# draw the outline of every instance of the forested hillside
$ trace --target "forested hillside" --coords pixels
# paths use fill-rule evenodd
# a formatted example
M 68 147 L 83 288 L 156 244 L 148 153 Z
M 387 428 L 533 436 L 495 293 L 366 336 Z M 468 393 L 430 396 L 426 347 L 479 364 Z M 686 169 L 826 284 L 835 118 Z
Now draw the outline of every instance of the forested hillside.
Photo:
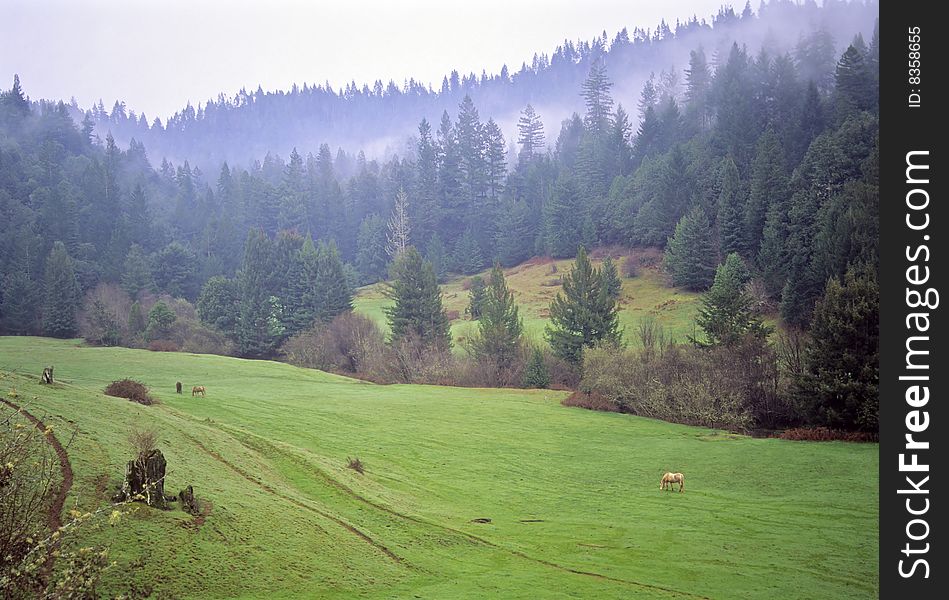
M 364 117 L 364 132 L 391 106 L 417 115 L 416 133 L 410 148 L 381 162 L 322 143 L 316 153 L 292 150 L 286 163 L 273 151 L 247 169 L 215 161 L 214 154 L 197 149 L 227 133 L 226 146 L 272 150 L 278 125 L 252 117 L 272 100 L 209 105 L 201 114 L 148 131 L 124 148 L 109 134 L 100 139 L 104 115 L 88 113 L 77 126 L 72 108 L 60 102 L 29 100 L 18 79 L 0 100 L 0 332 L 68 337 L 81 333 L 99 344 L 179 340 L 173 347 L 271 357 L 288 337 L 350 310 L 353 287 L 386 278 L 392 258 L 414 245 L 439 281 L 451 273 L 476 274 L 497 261 L 507 268 L 536 255 L 571 257 L 579 246 L 666 246 L 664 268 L 674 286 L 705 291 L 728 254 L 742 258 L 736 281 L 751 282 L 757 304 L 777 306 L 783 324 L 807 329 L 817 308 L 816 328 L 832 328 L 843 318 L 824 293 L 860 297 L 863 314 L 875 314 L 878 219 L 878 34 L 866 15 L 876 12 L 876 4 L 828 2 L 822 7 L 776 1 L 740 15 L 724 8 L 710 26 L 697 21 L 648 32 L 564 47 L 513 78 L 453 81 L 431 100 L 453 105 L 431 121 L 423 104 L 409 105 L 404 92 L 336 95 L 314 88 L 274 97 L 273 102 L 301 101 L 300 111 L 320 115 L 302 99 L 324 96 Z M 519 106 L 515 137 L 507 137 L 493 116 L 499 96 L 512 102 L 530 98 L 539 106 L 559 102 L 565 88 L 583 107 L 558 124 L 530 103 Z M 655 52 L 692 42 L 684 63 L 645 80 L 634 103 L 621 104 L 618 84 L 645 65 L 651 70 L 667 56 Z M 159 161 L 151 149 L 174 137 L 208 167 Z M 793 46 L 766 31 L 773 18 L 803 27 Z M 847 21 L 850 27 L 866 22 L 867 29 L 840 40 L 822 25 Z M 110 116 L 110 127 L 125 136 L 134 122 Z M 738 43 L 755 33 L 757 49 Z M 333 110 L 335 124 L 349 122 Z M 220 110 L 237 121 L 219 121 Z M 864 335 L 875 348 L 875 332 Z M 356 110 L 365 101 L 379 106 Z

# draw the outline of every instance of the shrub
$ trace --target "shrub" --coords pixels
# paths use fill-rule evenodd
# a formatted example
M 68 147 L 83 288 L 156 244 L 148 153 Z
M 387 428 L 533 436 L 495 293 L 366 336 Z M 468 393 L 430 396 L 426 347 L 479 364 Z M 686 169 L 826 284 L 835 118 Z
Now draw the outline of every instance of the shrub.
M 147 347 L 148 350 L 158 352 L 177 352 L 181 349 L 173 340 L 161 340 L 154 340 L 150 342 Z
M 551 379 L 550 374 L 545 359 L 543 351 L 538 348 L 534 348 L 531 352 L 531 357 L 526 367 L 524 379 L 524 386 L 528 388 L 546 388 L 550 385 Z
M 284 344 L 282 351 L 288 362 L 298 366 L 351 374 L 378 376 L 383 374 L 370 372 L 378 367 L 380 362 L 385 362 L 387 353 L 382 332 L 375 323 L 365 316 L 353 313 L 343 313 L 328 324 L 318 324 L 292 337 Z M 387 379 L 383 376 L 379 379 Z
M 157 403 L 157 400 L 149 395 L 147 387 L 141 383 L 130 379 L 121 379 L 123 380 L 114 381 L 107 386 L 104 393 L 110 396 L 124 398 L 145 405 L 152 405 Z
M 798 441 L 836 441 L 859 442 L 875 442 L 879 441 L 878 434 L 872 432 L 852 431 L 846 431 L 819 426 L 817 427 L 795 428 L 784 430 L 777 437 L 787 440 Z
M 87 293 L 84 299 L 82 308 L 79 314 L 79 334 L 90 344 L 106 346 L 114 346 L 123 344 L 130 338 L 128 324 L 132 303 L 127 293 L 121 288 L 114 284 L 101 283 Z
M 633 254 L 628 254 L 622 261 L 621 269 L 623 277 L 630 278 L 636 278 L 639 274 L 639 267 Z
M 450 321 L 456 320 L 460 318 L 460 312 L 457 310 L 446 310 L 445 314 L 446 314 L 447 319 Z
M 146 457 L 157 447 L 158 438 L 158 434 L 157 430 L 150 428 L 144 428 L 132 427 L 127 436 L 127 440 L 137 458 Z

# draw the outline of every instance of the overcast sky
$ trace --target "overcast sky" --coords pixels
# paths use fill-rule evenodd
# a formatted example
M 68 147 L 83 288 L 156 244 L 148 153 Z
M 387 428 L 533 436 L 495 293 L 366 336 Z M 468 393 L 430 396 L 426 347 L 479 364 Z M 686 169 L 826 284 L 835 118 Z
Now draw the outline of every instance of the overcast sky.
M 163 120 L 190 101 L 195 105 L 223 92 L 229 97 L 241 88 L 287 89 L 293 84 L 330 82 L 336 88 L 354 79 L 359 84 L 392 79 L 400 84 L 410 76 L 437 89 L 443 76 L 452 70 L 497 73 L 505 62 L 514 72 L 536 52 L 550 52 L 564 39 L 589 39 L 606 29 L 611 39 L 621 27 L 654 27 L 662 17 L 671 23 L 694 14 L 708 19 L 724 0 L 464 0 L 357 0 L 336 2 L 276 0 L 254 2 L 235 0 L 0 0 L 0 89 L 9 89 L 14 72 L 32 99 L 76 99 L 84 109 L 101 98 L 109 110 L 116 99 L 126 100 L 129 108 Z

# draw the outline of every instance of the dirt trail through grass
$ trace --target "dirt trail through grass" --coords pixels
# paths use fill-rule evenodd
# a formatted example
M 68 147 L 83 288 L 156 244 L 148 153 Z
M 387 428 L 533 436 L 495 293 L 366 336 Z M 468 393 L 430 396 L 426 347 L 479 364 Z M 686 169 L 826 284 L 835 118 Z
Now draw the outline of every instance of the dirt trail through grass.
M 316 508 L 279 492 L 272 487 L 254 478 L 248 473 L 219 454 L 208 448 L 199 440 L 186 432 L 182 431 L 183 435 L 189 439 L 201 450 L 216 460 L 229 468 L 246 480 L 256 485 L 270 494 L 280 498 L 298 507 L 315 513 L 336 523 L 348 531 L 371 545 L 397 563 L 407 565 L 406 561 L 388 548 L 367 534 L 336 516 Z
M 34 425 L 44 438 L 53 448 L 57 456 L 62 478 L 62 482 L 53 497 L 48 514 L 47 523 L 51 532 L 57 532 L 62 525 L 62 512 L 67 495 L 73 484 L 73 472 L 68 455 L 64 447 L 52 431 L 39 419 L 15 403 L 0 397 L 1 401 L 21 414 Z M 47 574 L 51 571 L 55 560 L 55 556 L 51 552 L 44 566 L 44 570 Z

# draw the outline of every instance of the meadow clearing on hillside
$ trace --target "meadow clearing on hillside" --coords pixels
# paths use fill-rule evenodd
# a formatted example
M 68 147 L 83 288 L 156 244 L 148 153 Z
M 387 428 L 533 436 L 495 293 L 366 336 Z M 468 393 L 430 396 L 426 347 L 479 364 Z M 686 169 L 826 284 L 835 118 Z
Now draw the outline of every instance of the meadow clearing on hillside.
M 669 287 L 662 274 L 654 268 L 642 268 L 635 278 L 622 277 L 622 292 L 618 302 L 620 327 L 625 329 L 626 340 L 635 339 L 638 324 L 645 316 L 653 316 L 669 335 L 681 342 L 693 333 L 693 319 L 698 309 L 700 294 Z M 536 258 L 503 271 L 507 284 L 514 294 L 524 325 L 525 335 L 541 343 L 544 339 L 544 329 L 549 320 L 548 307 L 561 289 L 559 279 L 573 267 L 573 259 L 552 260 Z M 469 304 L 469 293 L 463 288 L 469 277 L 455 277 L 442 285 L 444 307 L 452 316 L 458 315 L 451 323 L 452 337 L 457 342 L 462 342 L 477 332 L 477 322 L 466 319 L 465 311 Z M 390 302 L 383 294 L 383 284 L 376 284 L 357 289 L 354 300 L 355 310 L 369 317 L 387 332 L 388 329 L 384 309 Z M 487 280 L 490 269 L 479 274 Z M 602 260 L 593 260 L 594 265 L 600 267 Z
M 125 437 L 132 425 L 153 425 L 160 430 L 159 445 L 169 462 L 166 489 L 173 493 L 191 483 L 208 510 L 201 520 L 177 510 L 163 512 L 144 507 L 103 531 L 81 530 L 80 542 L 106 544 L 118 567 L 107 572 L 101 590 L 111 595 L 128 589 L 130 581 L 160 597 L 517 598 L 866 598 L 878 592 L 878 449 L 876 444 L 814 443 L 752 438 L 718 431 L 561 406 L 564 392 L 453 388 L 413 385 L 380 386 L 275 362 L 113 348 L 88 348 L 77 342 L 24 337 L 0 337 L 0 391 L 6 398 L 15 387 L 18 402 L 51 425 L 63 441 L 76 434 L 67 450 L 76 477 L 66 505 L 89 509 L 107 504 L 130 457 Z M 108 382 L 125 377 L 145 382 L 161 404 L 146 406 L 101 394 Z M 659 476 L 666 470 L 683 471 L 687 479 L 685 493 L 659 492 Z M 208 387 L 206 399 L 174 394 L 175 381 Z M 46 364 L 56 365 L 57 384 L 40 386 L 39 373 Z M 347 468 L 347 458 L 358 456 L 365 466 L 364 475 Z

